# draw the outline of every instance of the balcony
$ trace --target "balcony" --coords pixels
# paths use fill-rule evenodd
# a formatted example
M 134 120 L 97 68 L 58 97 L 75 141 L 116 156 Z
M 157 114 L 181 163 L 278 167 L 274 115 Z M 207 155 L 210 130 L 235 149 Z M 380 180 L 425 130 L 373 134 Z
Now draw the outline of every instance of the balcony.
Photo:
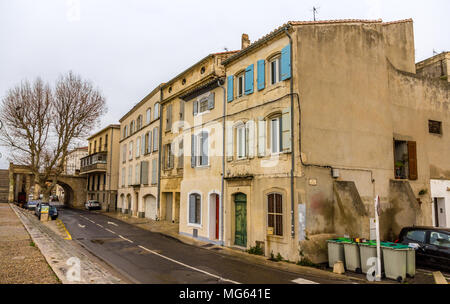
M 101 172 L 106 172 L 107 170 L 107 152 L 98 152 L 87 156 L 83 158 L 81 158 L 81 166 L 80 173 L 81 175 L 85 174 Z

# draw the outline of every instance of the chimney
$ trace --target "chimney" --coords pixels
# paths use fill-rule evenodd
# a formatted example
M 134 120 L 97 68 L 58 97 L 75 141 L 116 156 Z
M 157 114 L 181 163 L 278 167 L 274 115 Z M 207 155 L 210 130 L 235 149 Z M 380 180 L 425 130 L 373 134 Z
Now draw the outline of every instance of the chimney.
M 241 45 L 241 49 L 243 49 L 247 48 L 250 44 L 250 42 L 248 34 L 243 33 L 242 36 Z

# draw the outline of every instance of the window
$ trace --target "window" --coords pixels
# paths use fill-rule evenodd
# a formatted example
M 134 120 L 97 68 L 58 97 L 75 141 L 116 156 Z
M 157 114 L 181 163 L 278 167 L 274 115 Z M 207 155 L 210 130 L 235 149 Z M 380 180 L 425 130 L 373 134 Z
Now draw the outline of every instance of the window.
M 173 167 L 174 157 L 171 144 L 168 144 L 164 145 L 164 165 L 165 169 L 172 169 Z
M 199 101 L 199 111 L 200 113 L 204 112 L 208 110 L 208 99 L 206 98 L 204 98 Z
M 97 175 L 97 190 L 100 190 L 100 180 L 101 176 L 99 175 Z
M 170 131 L 172 128 L 172 104 L 170 104 L 167 106 L 166 115 L 166 131 Z
M 199 141 L 200 145 L 199 147 L 200 149 L 199 166 L 207 166 L 208 164 L 208 157 L 209 153 L 208 148 L 208 133 L 206 132 L 201 132 L 199 136 Z
M 141 141 L 139 135 L 136 140 L 136 157 L 137 159 L 140 155 L 140 146 L 141 142 L 139 141 Z
M 184 163 L 184 159 L 183 144 L 183 140 L 182 138 L 179 142 L 178 160 L 178 168 L 183 168 Z
M 208 136 L 208 132 L 204 131 L 196 135 L 192 134 L 191 137 L 191 167 L 194 168 L 194 167 L 207 166 L 209 165 L 209 155 Z
M 121 186 L 124 187 L 125 187 L 125 176 L 126 172 L 125 174 L 126 170 L 124 166 L 121 171 Z
M 158 132 L 159 128 L 157 127 L 153 129 L 153 151 L 158 151 L 158 147 L 159 143 L 158 144 L 159 137 L 157 136 L 159 136 Z
M 99 152 L 103 151 L 102 150 L 102 138 L 100 138 L 99 141 Z
M 127 152 L 127 144 L 124 144 L 122 147 L 122 162 L 124 163 L 126 162 Z
M 142 115 L 139 115 L 137 119 L 137 130 L 140 130 L 142 127 Z
M 283 234 L 283 226 L 282 221 L 283 217 L 282 212 L 282 195 L 277 193 L 273 193 L 268 195 L 268 228 L 273 231 L 273 235 L 282 236 Z
M 95 139 L 94 144 L 94 153 L 98 152 L 97 151 L 96 148 L 97 150 L 97 142 Z
M 194 193 L 189 195 L 189 224 L 195 224 L 200 225 L 201 223 L 201 198 L 200 194 Z
M 237 148 L 236 146 L 237 159 L 242 159 L 246 157 L 246 132 L 245 125 L 243 124 L 236 127 L 236 134 Z
M 406 238 L 410 239 L 411 240 L 423 243 L 425 243 L 425 240 L 426 232 L 421 230 L 412 230 L 407 233 Z
M 270 121 L 271 133 L 270 131 L 271 145 L 271 150 L 272 154 L 276 154 L 281 152 L 282 148 L 282 136 L 281 132 L 282 128 L 281 127 L 282 122 L 281 117 L 272 118 Z
M 146 122 L 148 125 L 151 121 L 151 108 L 148 108 L 146 112 Z
M 157 184 L 158 176 L 158 170 L 157 159 L 155 158 L 153 159 L 152 160 L 152 174 L 151 181 L 152 185 L 153 185 Z
M 210 92 L 207 96 L 203 96 L 193 102 L 193 114 L 194 116 L 201 113 L 208 111 L 213 109 L 215 105 L 215 94 L 214 92 Z
M 129 144 L 129 160 L 132 160 L 133 158 L 133 142 L 132 140 Z
M 107 150 L 108 146 L 108 134 L 106 134 L 105 137 L 105 146 L 104 144 L 105 152 Z
M 150 143 L 151 137 L 150 132 L 147 132 L 145 135 L 145 144 L 146 142 L 145 149 L 145 154 L 147 154 L 151 152 L 151 141 Z
M 154 107 L 154 119 L 160 118 L 159 117 L 159 103 L 156 103 Z
M 130 135 L 134 133 L 135 129 L 135 121 L 133 120 L 130 124 Z
M 429 133 L 434 134 L 442 135 L 442 122 L 440 121 L 429 120 L 428 127 L 429 125 Z
M 236 85 L 237 93 L 237 97 L 239 97 L 243 96 L 244 92 L 244 73 L 242 73 L 238 75 L 236 79 L 237 81 L 237 87 Z
M 280 58 L 279 56 L 274 58 L 269 62 L 270 68 L 270 82 L 271 84 L 275 84 L 279 82 L 280 80 Z
M 123 138 L 126 138 L 128 135 L 128 125 L 125 125 L 123 129 Z
M 128 175 L 127 184 L 128 186 L 132 185 L 132 167 L 130 164 L 128 171 Z
M 394 174 L 396 179 L 404 179 L 417 180 L 418 176 L 417 165 L 417 151 L 416 142 L 412 141 L 402 141 L 394 140 L 394 160 L 395 170 Z
M 449 248 L 450 248 L 450 235 L 448 234 L 432 231 L 430 235 L 430 244 L 433 245 Z
M 140 183 L 140 164 L 136 164 L 135 167 L 135 178 L 134 183 L 135 185 L 139 185 Z

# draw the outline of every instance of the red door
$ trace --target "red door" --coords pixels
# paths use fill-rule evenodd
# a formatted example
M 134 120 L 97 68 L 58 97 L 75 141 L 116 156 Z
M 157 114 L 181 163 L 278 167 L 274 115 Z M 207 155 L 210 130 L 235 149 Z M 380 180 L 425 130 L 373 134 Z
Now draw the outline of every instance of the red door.
M 219 239 L 219 210 L 220 206 L 219 201 L 219 197 L 220 196 L 216 195 L 216 223 L 215 227 L 216 225 L 215 233 L 216 231 L 215 235 L 216 239 Z

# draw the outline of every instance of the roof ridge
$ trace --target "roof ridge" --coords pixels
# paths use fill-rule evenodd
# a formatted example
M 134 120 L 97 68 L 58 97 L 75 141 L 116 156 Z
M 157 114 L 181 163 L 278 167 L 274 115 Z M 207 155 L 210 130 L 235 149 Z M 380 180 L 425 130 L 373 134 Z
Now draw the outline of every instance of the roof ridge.
M 289 21 L 288 23 L 292 25 L 307 25 L 322 24 L 326 24 L 347 23 L 381 23 L 383 22 L 381 18 L 379 19 L 340 19 L 328 20 L 308 21 Z

